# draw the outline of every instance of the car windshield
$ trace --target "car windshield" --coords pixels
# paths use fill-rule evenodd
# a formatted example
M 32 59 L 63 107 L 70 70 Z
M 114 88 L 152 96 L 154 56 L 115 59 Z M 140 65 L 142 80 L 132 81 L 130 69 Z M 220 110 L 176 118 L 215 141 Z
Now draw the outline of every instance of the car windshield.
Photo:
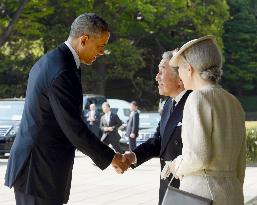
M 106 98 L 102 96 L 97 96 L 91 97 L 93 96 L 86 96 L 86 94 L 83 98 L 84 103 L 83 101 L 84 108 L 82 109 L 89 109 L 89 105 L 93 103 L 96 105 L 96 109 L 101 112 L 102 110 L 102 105 L 106 100 Z
M 154 113 L 143 113 L 141 112 L 139 116 L 140 120 L 139 121 L 139 126 L 141 129 L 144 128 L 153 128 L 157 127 L 158 123 L 160 119 L 160 114 L 158 112 Z
M 128 117 L 130 116 L 130 111 L 131 113 L 130 109 L 124 108 L 123 111 L 124 115 Z
M 17 120 L 17 121 L 21 120 L 23 110 L 24 106 L 24 101 L 0 101 L 0 120 L 11 120 L 13 121 Z

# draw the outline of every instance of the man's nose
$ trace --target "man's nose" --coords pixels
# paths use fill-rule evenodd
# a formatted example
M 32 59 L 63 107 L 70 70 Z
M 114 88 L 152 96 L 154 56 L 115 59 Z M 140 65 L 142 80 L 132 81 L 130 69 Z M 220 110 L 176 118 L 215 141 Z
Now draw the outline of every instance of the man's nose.
M 159 81 L 160 77 L 159 78 L 159 74 L 158 72 L 155 78 L 156 81 Z

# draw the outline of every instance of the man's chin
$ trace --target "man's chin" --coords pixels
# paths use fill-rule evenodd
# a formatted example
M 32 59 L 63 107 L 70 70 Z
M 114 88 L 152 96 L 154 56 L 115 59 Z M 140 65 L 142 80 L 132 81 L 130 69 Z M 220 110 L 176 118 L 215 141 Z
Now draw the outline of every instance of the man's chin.
M 164 95 L 164 94 L 163 90 L 160 90 L 159 88 L 159 95 Z
M 93 65 L 91 64 L 95 61 L 88 62 L 90 61 L 84 62 L 86 61 L 82 61 L 80 62 L 86 65 Z

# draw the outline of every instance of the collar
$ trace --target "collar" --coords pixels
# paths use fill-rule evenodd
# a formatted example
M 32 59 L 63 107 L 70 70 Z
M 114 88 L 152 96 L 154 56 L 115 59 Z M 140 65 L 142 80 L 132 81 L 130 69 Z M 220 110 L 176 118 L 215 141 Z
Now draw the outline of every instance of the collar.
M 110 115 L 111 113 L 111 111 L 110 111 L 106 113 L 104 114 L 106 115 Z
M 80 64 L 80 60 L 78 55 L 74 49 L 72 47 L 68 40 L 64 42 L 68 47 L 72 53 L 75 61 L 76 63 L 77 68 L 79 69 Z
M 180 94 L 176 96 L 174 100 L 176 101 L 175 107 L 177 105 L 183 96 L 186 92 L 188 90 L 183 90 Z

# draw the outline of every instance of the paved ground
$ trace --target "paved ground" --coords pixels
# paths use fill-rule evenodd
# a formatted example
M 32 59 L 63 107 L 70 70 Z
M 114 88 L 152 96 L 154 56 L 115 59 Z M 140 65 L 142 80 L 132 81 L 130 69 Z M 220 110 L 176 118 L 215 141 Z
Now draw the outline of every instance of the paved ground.
M 122 175 L 118 175 L 113 171 L 112 167 L 108 167 L 106 170 L 102 171 L 92 164 L 91 160 L 87 157 L 78 152 L 77 151 L 75 161 L 70 199 L 68 205 L 116 205 L 120 204 L 125 205 L 157 205 L 158 199 L 159 174 L 160 168 L 158 159 L 153 159 L 138 168 L 134 170 L 130 170 L 126 173 Z M 246 178 L 244 187 L 245 203 L 257 196 L 257 167 L 247 167 L 246 172 Z M 0 159 L 0 201 L 1 205 L 15 205 L 13 191 L 3 185 L 3 180 L 6 167 L 7 159 Z

